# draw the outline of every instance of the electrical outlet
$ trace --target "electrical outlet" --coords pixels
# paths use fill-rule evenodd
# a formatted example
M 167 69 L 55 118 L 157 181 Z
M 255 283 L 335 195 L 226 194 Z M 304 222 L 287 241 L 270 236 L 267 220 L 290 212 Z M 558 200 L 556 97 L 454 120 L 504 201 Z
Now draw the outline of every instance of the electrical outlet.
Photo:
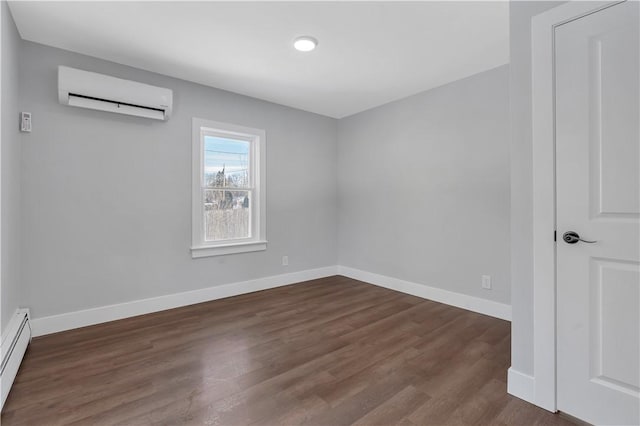
M 289 263 L 288 256 L 286 256 L 286 255 L 282 257 L 282 266 L 288 266 Z
M 491 289 L 491 277 L 488 275 L 482 275 L 482 283 L 481 285 L 483 289 Z

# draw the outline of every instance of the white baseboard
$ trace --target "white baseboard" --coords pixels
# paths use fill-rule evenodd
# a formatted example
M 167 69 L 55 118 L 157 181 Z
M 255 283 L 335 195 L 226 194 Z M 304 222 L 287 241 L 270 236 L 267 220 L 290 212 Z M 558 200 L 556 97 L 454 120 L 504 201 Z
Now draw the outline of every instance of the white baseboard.
M 476 312 L 509 321 L 511 320 L 511 306 L 506 304 L 463 294 L 425 285 L 398 279 L 352 268 L 342 266 L 338 266 L 338 273 L 344 276 L 397 291 Z
M 320 278 L 337 275 L 337 266 L 327 267 L 290 273 L 223 285 L 201 289 L 128 302 L 33 319 L 31 323 L 33 336 L 39 336 L 140 315 L 224 298 Z
M 394 290 L 506 320 L 511 320 L 511 307 L 505 304 L 398 279 L 343 266 L 330 266 L 321 268 L 290 273 L 173 294 L 121 303 L 56 315 L 31 319 L 32 336 L 39 336 L 111 321 L 233 296 L 330 276 L 337 274 Z
M 508 368 L 507 387 L 507 392 L 512 395 L 531 403 L 535 404 L 534 400 L 535 386 L 535 377 L 522 373 L 512 368 Z

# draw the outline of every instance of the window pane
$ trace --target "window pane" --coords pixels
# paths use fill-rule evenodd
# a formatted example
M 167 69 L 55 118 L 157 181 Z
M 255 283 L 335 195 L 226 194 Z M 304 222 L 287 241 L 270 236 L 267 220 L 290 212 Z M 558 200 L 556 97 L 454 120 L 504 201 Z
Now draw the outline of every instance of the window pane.
M 204 189 L 205 241 L 213 241 L 250 238 L 250 218 L 251 214 L 250 203 L 250 191 L 242 190 L 224 190 Z
M 204 182 L 207 187 L 216 187 L 249 188 L 249 162 L 250 142 L 246 141 L 210 136 L 204 136 Z

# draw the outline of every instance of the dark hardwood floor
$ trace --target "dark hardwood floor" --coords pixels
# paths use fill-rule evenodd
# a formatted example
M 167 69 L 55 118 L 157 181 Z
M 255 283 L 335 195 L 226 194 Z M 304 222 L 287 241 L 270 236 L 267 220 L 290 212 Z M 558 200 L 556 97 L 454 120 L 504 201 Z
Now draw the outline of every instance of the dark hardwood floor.
M 2 425 L 117 424 L 298 425 L 394 425 L 569 425 L 568 421 L 506 394 L 506 371 L 510 364 L 510 323 L 337 276 L 36 338 L 32 342 L 2 413 Z

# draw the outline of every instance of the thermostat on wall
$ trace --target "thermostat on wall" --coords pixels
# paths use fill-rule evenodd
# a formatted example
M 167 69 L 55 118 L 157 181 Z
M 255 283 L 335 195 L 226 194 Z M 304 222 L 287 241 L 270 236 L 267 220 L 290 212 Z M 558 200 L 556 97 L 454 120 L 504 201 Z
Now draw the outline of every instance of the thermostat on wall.
M 21 132 L 31 132 L 32 130 L 31 113 L 29 112 L 21 112 L 21 129 L 20 127 Z

